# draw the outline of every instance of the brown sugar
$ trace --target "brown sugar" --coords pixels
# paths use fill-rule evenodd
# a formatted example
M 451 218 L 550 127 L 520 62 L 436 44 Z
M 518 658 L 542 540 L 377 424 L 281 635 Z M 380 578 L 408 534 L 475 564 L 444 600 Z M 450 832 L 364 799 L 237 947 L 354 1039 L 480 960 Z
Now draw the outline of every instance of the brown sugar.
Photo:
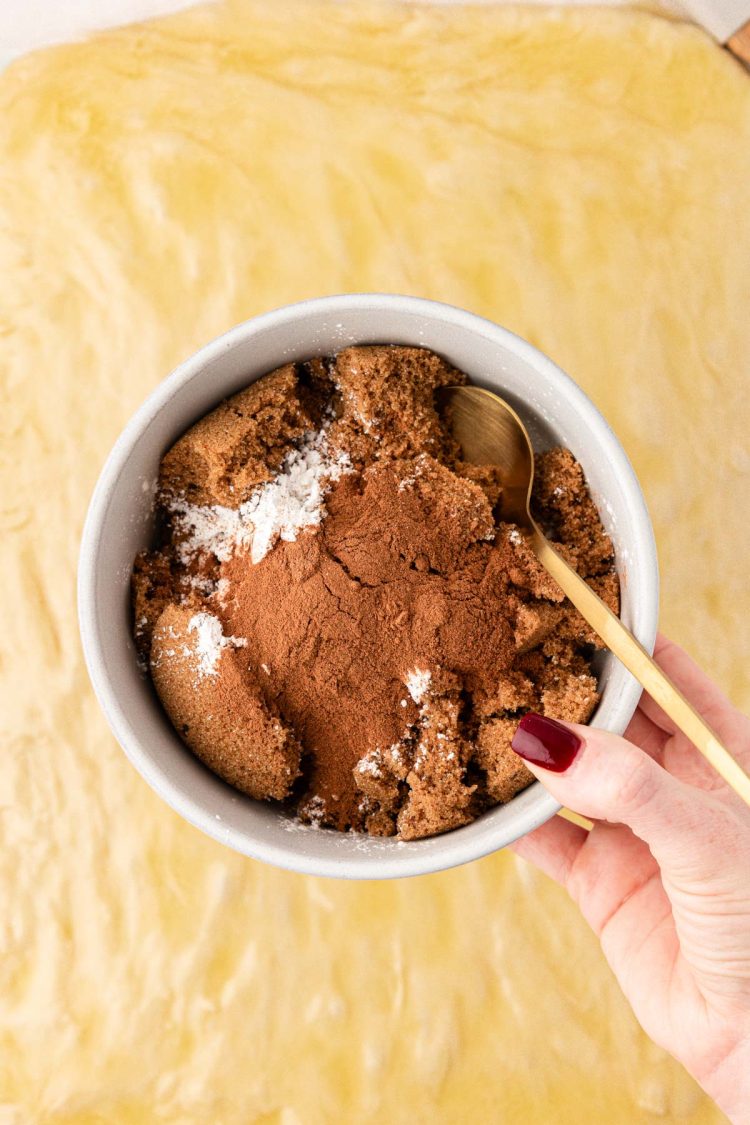
M 153 636 L 150 665 L 153 682 L 166 710 L 178 732 L 207 766 L 235 787 L 259 799 L 284 799 L 299 774 L 301 748 L 294 734 L 269 705 L 253 676 L 242 651 L 244 646 L 220 645 L 215 668 L 201 668 L 200 638 L 191 624 L 198 616 L 188 607 L 171 604 L 162 613 Z
M 520 715 L 531 708 L 554 717 L 586 722 L 599 700 L 590 661 L 597 640 L 535 557 L 520 529 L 497 520 L 500 484 L 492 466 L 468 466 L 433 404 L 436 387 L 466 382 L 465 376 L 425 349 L 365 346 L 275 371 L 208 414 L 166 453 L 160 477 L 158 542 L 134 564 L 133 587 L 136 638 L 166 712 L 188 747 L 227 782 L 256 798 L 287 802 L 303 820 L 326 827 L 414 839 L 456 828 L 522 789 L 532 778 L 509 745 Z M 615 610 L 620 602 L 612 551 L 576 460 L 559 448 L 537 456 L 536 514 L 572 563 Z
M 216 504 L 235 507 L 250 496 L 255 488 L 270 479 L 280 466 L 291 444 L 320 422 L 319 412 L 310 409 L 314 400 L 305 390 L 294 365 L 289 364 L 257 381 L 222 404 L 192 427 L 162 458 L 159 481 L 163 496 L 181 497 L 194 504 Z

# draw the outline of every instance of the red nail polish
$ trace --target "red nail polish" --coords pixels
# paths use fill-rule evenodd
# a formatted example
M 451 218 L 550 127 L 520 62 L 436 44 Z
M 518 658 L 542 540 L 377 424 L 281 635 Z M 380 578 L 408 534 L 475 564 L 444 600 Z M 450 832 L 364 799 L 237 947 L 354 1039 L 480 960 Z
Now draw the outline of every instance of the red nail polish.
M 554 772 L 562 772 L 568 769 L 583 744 L 582 740 L 573 732 L 555 720 L 530 712 L 523 716 L 511 743 L 513 750 L 522 758 L 534 764 Z

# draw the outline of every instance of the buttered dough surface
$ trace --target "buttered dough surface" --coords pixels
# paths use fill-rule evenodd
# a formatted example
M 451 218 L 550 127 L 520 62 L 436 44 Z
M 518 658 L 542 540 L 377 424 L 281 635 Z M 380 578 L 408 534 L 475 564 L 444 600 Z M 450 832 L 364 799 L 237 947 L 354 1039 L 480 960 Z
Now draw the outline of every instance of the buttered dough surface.
M 294 1125 L 367 1123 L 705 1123 L 723 1120 L 689 1077 L 641 1033 L 587 928 L 563 892 L 508 853 L 425 879 L 367 885 L 300 877 L 241 858 L 180 821 L 138 777 L 110 735 L 83 668 L 75 615 L 76 557 L 85 509 L 102 462 L 128 416 L 174 365 L 218 333 L 261 310 L 315 295 L 362 290 L 406 292 L 452 302 L 497 320 L 541 347 L 576 378 L 610 419 L 641 477 L 656 527 L 663 580 L 663 626 L 724 682 L 737 704 L 750 705 L 748 449 L 750 78 L 701 33 L 642 13 L 243 2 L 192 11 L 22 59 L 0 78 L 0 602 L 0 1123 Z

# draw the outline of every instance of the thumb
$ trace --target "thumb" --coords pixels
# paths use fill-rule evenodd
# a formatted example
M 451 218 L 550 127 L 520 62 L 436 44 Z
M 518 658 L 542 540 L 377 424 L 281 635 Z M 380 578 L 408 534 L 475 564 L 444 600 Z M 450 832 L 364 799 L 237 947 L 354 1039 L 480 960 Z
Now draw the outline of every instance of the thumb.
M 736 849 L 737 825 L 733 810 L 711 794 L 690 786 L 673 776 L 637 746 L 614 734 L 592 727 L 563 723 L 531 712 L 522 718 L 512 741 L 512 747 L 555 798 L 569 808 L 593 820 L 625 824 L 647 844 L 664 874 L 678 882 L 706 882 L 716 887 L 725 857 Z

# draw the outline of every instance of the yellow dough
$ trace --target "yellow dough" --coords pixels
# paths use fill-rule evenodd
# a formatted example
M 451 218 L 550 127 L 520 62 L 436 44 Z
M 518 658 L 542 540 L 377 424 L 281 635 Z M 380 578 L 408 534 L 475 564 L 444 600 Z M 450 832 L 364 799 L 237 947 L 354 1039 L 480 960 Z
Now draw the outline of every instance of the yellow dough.
M 446 300 L 494 318 L 539 345 L 578 380 L 611 420 L 641 477 L 657 530 L 662 565 L 664 626 L 724 682 L 737 703 L 750 705 L 748 449 L 750 78 L 699 31 L 642 13 L 242 1 L 190 12 L 21 59 L 0 80 L 0 374 L 2 382 L 0 516 L 0 1121 L 3 1125 L 171 1122 L 216 1125 L 583 1123 L 718 1122 L 721 1116 L 683 1071 L 641 1034 L 588 929 L 562 891 L 507 853 L 438 876 L 392 884 L 354 885 L 294 876 L 248 861 L 204 837 L 173 814 L 137 776 L 110 735 L 88 683 L 79 647 L 74 590 L 77 550 L 86 504 L 104 457 L 130 413 L 177 362 L 232 324 L 273 306 L 314 295 L 357 290 L 401 291 Z

